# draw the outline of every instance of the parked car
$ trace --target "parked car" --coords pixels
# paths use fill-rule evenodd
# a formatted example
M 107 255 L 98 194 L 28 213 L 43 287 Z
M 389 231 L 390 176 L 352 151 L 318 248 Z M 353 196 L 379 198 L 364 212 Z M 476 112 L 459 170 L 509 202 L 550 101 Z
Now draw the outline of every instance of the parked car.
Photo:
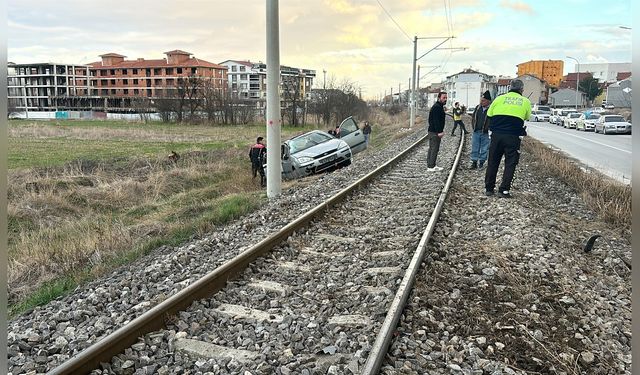
M 471 116 L 471 114 L 472 116 L 475 109 L 475 106 L 472 107 L 468 108 L 467 107 L 466 113 Z
M 528 120 L 537 122 L 544 121 L 549 121 L 550 117 L 549 113 L 546 112 L 533 110 L 531 113 L 530 119 Z
M 564 119 L 563 126 L 564 128 L 575 129 L 576 127 L 576 123 L 577 119 L 581 116 L 581 113 L 577 112 L 572 112 L 567 115 Z
M 595 125 L 595 132 L 598 133 L 602 132 L 604 134 L 631 134 L 632 130 L 632 126 L 629 122 L 625 121 L 623 117 L 619 115 L 602 115 L 597 121 Z
M 339 167 L 350 165 L 352 156 L 367 148 L 364 135 L 353 118 L 349 117 L 339 125 L 337 137 L 323 131 L 315 130 L 299 135 L 284 142 L 282 146 L 282 174 L 285 179 L 292 179 L 302 177 Z
M 562 111 L 561 109 L 552 109 L 552 110 L 551 114 L 549 118 L 549 122 L 552 124 L 558 124 L 560 120 Z
M 592 113 L 586 112 L 581 114 L 581 116 L 577 119 L 576 124 L 576 130 L 591 131 L 595 130 L 595 123 L 601 116 L 599 113 L 591 112 Z
M 607 109 L 614 109 L 615 107 L 615 105 L 605 102 L 602 103 L 602 108 Z

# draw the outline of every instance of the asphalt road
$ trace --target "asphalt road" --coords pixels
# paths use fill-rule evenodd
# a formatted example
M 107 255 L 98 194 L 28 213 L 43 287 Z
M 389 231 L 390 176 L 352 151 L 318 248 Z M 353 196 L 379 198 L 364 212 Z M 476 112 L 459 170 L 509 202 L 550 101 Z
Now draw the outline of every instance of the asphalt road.
M 586 165 L 594 168 L 624 183 L 631 184 L 632 172 L 632 135 L 606 135 L 568 129 L 546 122 L 527 122 L 527 134 L 542 142 L 562 151 Z

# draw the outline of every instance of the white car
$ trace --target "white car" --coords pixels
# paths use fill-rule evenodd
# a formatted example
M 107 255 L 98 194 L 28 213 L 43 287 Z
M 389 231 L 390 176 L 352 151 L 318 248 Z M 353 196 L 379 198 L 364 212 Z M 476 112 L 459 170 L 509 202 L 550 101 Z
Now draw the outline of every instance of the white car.
M 549 113 L 541 111 L 535 111 L 535 110 L 531 112 L 530 121 L 540 122 L 541 121 L 548 122 L 550 118 L 550 117 Z
M 584 113 L 580 116 L 576 122 L 576 130 L 591 131 L 595 131 L 595 124 L 601 116 L 600 114 L 593 112 L 589 113 Z
M 574 129 L 576 128 L 578 118 L 582 115 L 578 112 L 572 112 L 567 115 L 564 119 L 563 127 L 565 128 Z
M 619 115 L 602 115 L 597 121 L 595 127 L 595 132 L 598 133 L 602 132 L 604 134 L 631 134 L 632 130 L 632 126 L 629 122 L 625 121 L 623 117 Z

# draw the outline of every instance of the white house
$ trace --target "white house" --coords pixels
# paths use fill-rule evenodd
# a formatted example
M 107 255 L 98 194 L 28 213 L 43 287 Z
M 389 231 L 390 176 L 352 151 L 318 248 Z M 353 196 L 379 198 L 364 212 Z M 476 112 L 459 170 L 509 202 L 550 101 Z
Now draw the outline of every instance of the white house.
M 548 86 L 546 81 L 539 79 L 537 76 L 529 74 L 526 74 L 516 77 L 524 82 L 523 96 L 528 97 L 532 104 L 547 104 L 548 98 Z
M 455 101 L 468 108 L 473 108 L 478 104 L 483 93 L 489 90 L 493 99 L 497 93 L 497 82 L 495 76 L 493 76 L 470 69 L 466 69 L 461 72 L 447 77 L 443 83 L 445 90 L 448 94 L 448 104 L 454 105 Z
M 580 63 L 579 66 L 580 73 L 590 72 L 594 78 L 596 78 L 601 82 L 617 82 L 617 74 L 621 72 L 632 72 L 632 63 Z M 575 71 L 576 73 L 578 70 L 578 64 L 576 64 Z
M 617 108 L 630 108 L 632 105 L 632 76 L 626 79 L 615 83 L 608 86 L 606 91 L 606 95 L 605 99 L 608 104 L 613 104 Z

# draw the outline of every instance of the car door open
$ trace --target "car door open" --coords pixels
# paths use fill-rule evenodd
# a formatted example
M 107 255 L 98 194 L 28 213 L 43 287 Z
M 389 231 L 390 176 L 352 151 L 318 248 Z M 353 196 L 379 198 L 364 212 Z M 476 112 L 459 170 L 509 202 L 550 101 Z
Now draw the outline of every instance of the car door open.
M 351 116 L 342 121 L 339 127 L 339 137 L 343 140 L 350 146 L 352 154 L 355 154 L 366 149 L 367 145 L 366 144 L 364 135 L 357 125 L 354 119 Z

